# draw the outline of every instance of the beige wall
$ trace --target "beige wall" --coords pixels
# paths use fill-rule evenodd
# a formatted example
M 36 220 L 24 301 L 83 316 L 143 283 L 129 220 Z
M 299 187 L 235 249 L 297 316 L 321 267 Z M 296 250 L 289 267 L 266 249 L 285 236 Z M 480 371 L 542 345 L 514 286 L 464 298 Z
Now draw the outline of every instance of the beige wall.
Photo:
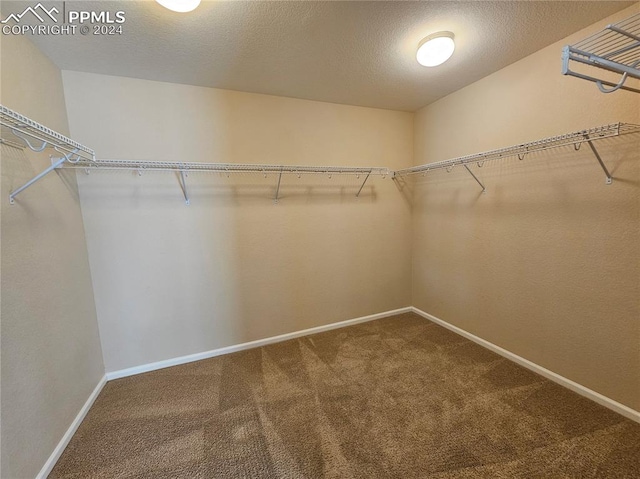
M 586 145 L 576 152 L 572 148 L 533 155 L 524 161 L 504 160 L 486 164 L 482 169 L 474 168 L 487 187 L 485 195 L 463 168 L 431 173 L 415 185 L 413 227 L 413 305 L 628 406 L 640 410 L 640 157 L 640 134 L 600 142 L 596 145 L 615 178 L 613 185 L 605 187 L 604 174 Z M 423 109 L 415 114 L 415 164 L 423 164 L 618 121 L 640 124 L 640 95 L 628 92 L 601 95 L 594 84 L 560 75 L 560 47 L 639 10 L 637 5 L 567 39 L 542 50 Z
M 288 176 L 283 182 L 280 204 L 272 203 L 276 177 L 190 175 L 191 206 L 184 205 L 176 176 L 171 173 L 96 172 L 78 177 L 89 252 L 87 260 L 75 175 L 55 173 L 23 194 L 14 208 L 2 201 L 2 477 L 32 477 L 40 468 L 103 373 L 96 319 L 97 308 L 106 369 L 112 371 L 414 304 L 424 310 L 631 407 L 640 410 L 640 254 L 639 135 L 596 144 L 617 180 L 609 187 L 587 147 L 485 165 L 478 173 L 489 189 L 484 195 L 463 171 L 433 173 L 413 185 L 413 210 L 391 180 L 373 179 L 356 201 L 357 179 Z M 558 74 L 561 41 L 416 113 L 415 123 L 411 114 L 72 72 L 62 73 L 72 136 L 96 149 L 100 158 L 291 164 L 375 165 L 396 168 L 430 162 L 619 120 L 640 123 L 640 97 L 631 93 L 599 94 L 594 85 Z M 60 72 L 27 41 L 4 37 L 2 47 L 2 103 L 65 133 L 67 124 Z M 2 197 L 48 164 L 48 157 L 2 147 Z
M 284 177 L 280 203 L 273 204 L 277 176 L 193 174 L 188 177 L 192 205 L 185 206 L 176 176 L 170 172 L 136 174 L 104 171 L 78 175 L 106 369 L 113 371 L 411 305 L 410 208 L 390 179 L 370 178 L 359 200 L 354 197 L 361 180 L 322 176 Z M 404 167 L 412 163 L 413 114 L 163 83 L 64 71 L 63 76 L 71 131 L 79 140 L 94 146 L 100 158 L 178 161 Z
M 1 352 L 2 456 L 1 477 L 14 479 L 34 477 L 42 467 L 103 375 L 104 371 L 88 260 L 76 182 L 73 175 L 52 174 L 21 194 L 13 207 L 8 204 L 8 193 L 51 164 L 47 153 L 35 153 L 2 146 L 2 191 L 0 195 L 1 215 Z M 68 130 L 67 119 L 60 71 L 26 39 L 2 35 L 1 49 L 2 63 L 0 98 L 2 104 L 65 134 Z

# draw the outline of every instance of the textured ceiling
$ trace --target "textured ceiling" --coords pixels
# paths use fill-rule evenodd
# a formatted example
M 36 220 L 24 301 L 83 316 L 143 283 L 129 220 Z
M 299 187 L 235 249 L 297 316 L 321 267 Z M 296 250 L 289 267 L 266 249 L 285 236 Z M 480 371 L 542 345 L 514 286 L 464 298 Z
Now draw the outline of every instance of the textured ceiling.
M 131 77 L 389 109 L 413 111 L 473 82 L 531 53 L 632 4 L 628 2 L 602 1 L 521 1 L 423 2 L 211 1 L 205 0 L 196 11 L 184 14 L 170 12 L 153 1 L 83 2 L 66 2 L 66 9 L 125 10 L 124 34 L 117 36 L 34 36 L 33 41 L 62 69 Z M 442 66 L 429 69 L 415 62 L 416 45 L 426 35 L 442 29 L 455 32 L 457 47 L 453 57 Z M 2 1 L 3 18 L 16 9 L 15 3 Z

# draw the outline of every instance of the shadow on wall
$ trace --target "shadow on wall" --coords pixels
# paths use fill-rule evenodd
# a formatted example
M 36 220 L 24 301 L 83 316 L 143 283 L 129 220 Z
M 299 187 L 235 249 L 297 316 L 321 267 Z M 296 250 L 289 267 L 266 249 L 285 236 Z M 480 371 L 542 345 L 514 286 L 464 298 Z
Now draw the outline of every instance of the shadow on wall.
M 415 186 L 415 182 L 412 177 L 408 176 L 394 176 L 394 182 L 398 191 L 399 191 L 405 201 L 411 207 L 414 194 Z
M 278 187 L 278 175 L 271 173 L 264 177 L 260 174 L 254 174 L 252 179 L 245 174 L 223 174 L 191 173 L 185 178 L 187 193 L 192 206 L 197 201 L 216 201 L 220 203 L 239 205 L 269 202 L 293 201 L 294 203 L 321 204 L 376 202 L 379 197 L 374 183 L 380 178 L 371 178 L 363 186 L 363 179 L 345 177 L 311 176 L 307 178 L 299 178 L 294 175 L 284 175 Z M 111 206 L 130 206 L 133 198 L 136 202 L 144 200 L 156 201 L 159 206 L 168 201 L 185 201 L 185 196 L 179 174 L 175 172 L 145 172 L 141 174 L 127 171 L 99 171 L 91 170 L 88 175 L 79 171 L 80 181 L 90 193 L 91 201 L 105 201 Z M 63 177 L 72 173 L 68 170 L 60 173 Z

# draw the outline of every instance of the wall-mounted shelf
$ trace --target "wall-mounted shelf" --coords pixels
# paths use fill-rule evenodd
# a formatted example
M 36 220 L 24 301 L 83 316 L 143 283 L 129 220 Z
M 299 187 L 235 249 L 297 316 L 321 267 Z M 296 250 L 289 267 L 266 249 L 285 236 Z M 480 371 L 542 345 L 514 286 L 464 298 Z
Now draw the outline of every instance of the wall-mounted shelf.
M 3 143 L 7 143 L 11 146 L 16 146 L 22 144 L 34 151 L 42 151 L 48 148 L 52 148 L 60 153 L 64 155 L 70 154 L 73 156 L 88 160 L 95 160 L 95 152 L 91 149 L 24 116 L 10 109 L 0 105 L 0 123 L 1 127 L 0 134 Z
M 125 170 L 136 171 L 140 174 L 145 171 L 174 171 L 179 173 L 181 187 L 185 198 L 186 204 L 190 203 L 186 180 L 189 173 L 196 172 L 216 172 L 225 174 L 242 173 L 275 174 L 277 178 L 275 201 L 278 201 L 282 176 L 286 174 L 304 175 L 311 174 L 322 174 L 331 177 L 335 175 L 352 175 L 358 178 L 362 178 L 362 182 L 356 194 L 358 198 L 370 175 L 378 175 L 384 178 L 393 174 L 388 168 L 378 167 L 297 166 L 284 165 L 181 162 L 146 161 L 126 160 L 96 160 L 94 151 L 12 110 L 0 105 L 0 143 L 17 148 L 28 148 L 37 152 L 52 148 L 64 156 L 60 158 L 53 158 L 50 166 L 23 185 L 10 193 L 9 200 L 12 205 L 16 196 L 55 169 L 81 168 L 88 172 L 92 170 Z
M 625 85 L 629 77 L 640 79 L 640 12 L 618 23 L 609 25 L 603 30 L 573 45 L 565 46 L 563 50 L 563 62 L 562 73 L 594 82 L 603 93 L 608 93 L 621 89 L 640 93 L 639 89 Z M 575 62 L 592 67 L 593 75 L 597 75 L 598 70 L 607 70 L 621 75 L 620 80 L 616 83 L 595 76 L 589 75 L 571 70 L 571 62 Z
M 487 161 L 517 156 L 521 161 L 530 153 L 571 145 L 577 150 L 583 143 L 587 143 L 605 174 L 607 184 L 611 184 L 612 177 L 594 145 L 594 141 L 626 134 L 640 132 L 640 124 L 617 123 L 561 135 L 490 151 L 394 171 L 384 167 L 354 167 L 254 164 L 179 162 L 95 159 L 94 151 L 42 125 L 0 105 L 0 123 L 2 127 L 0 143 L 19 148 L 27 147 L 35 151 L 41 151 L 49 147 L 62 154 L 62 158 L 52 158 L 50 166 L 23 185 L 10 193 L 9 198 L 12 205 L 16 196 L 52 171 L 59 169 L 83 169 L 87 173 L 93 170 L 125 170 L 134 171 L 141 175 L 145 171 L 172 171 L 177 173 L 186 204 L 190 203 L 186 179 L 189 173 L 211 172 L 224 174 L 251 173 L 264 175 L 273 174 L 276 180 L 274 201 L 279 201 L 280 186 L 283 175 L 326 175 L 330 178 L 334 175 L 351 175 L 362 180 L 355 196 L 359 197 L 368 179 L 373 175 L 397 178 L 426 173 L 433 170 L 446 168 L 448 172 L 457 165 L 463 166 L 485 192 L 485 187 L 469 166 L 475 162 L 479 168 Z M 34 140 L 41 143 L 35 146 Z
M 432 170 L 443 169 L 449 171 L 457 165 L 463 166 L 466 170 L 485 191 L 484 186 L 468 166 L 475 163 L 479 168 L 487 161 L 513 157 L 524 160 L 527 154 L 572 145 L 576 150 L 580 148 L 581 144 L 586 142 L 589 146 L 606 176 L 606 184 L 611 184 L 612 177 L 601 158 L 593 143 L 597 140 L 614 137 L 627 134 L 640 132 L 640 125 L 624 123 L 617 123 L 552 137 L 495 150 L 413 167 L 395 171 L 394 178 L 426 173 Z
M 53 130 L 10 109 L 0 105 L 0 143 L 11 147 L 23 149 L 28 148 L 36 152 L 41 152 L 48 148 L 52 149 L 62 155 L 62 157 L 53 159 L 52 165 L 18 188 L 12 191 L 9 195 L 10 204 L 15 204 L 15 197 L 41 179 L 56 168 L 65 163 L 77 162 L 81 160 L 89 162 L 95 160 L 95 151 Z
M 134 171 L 141 174 L 145 171 L 173 171 L 180 174 L 180 183 L 187 206 L 190 202 L 186 180 L 189 173 L 213 172 L 229 175 L 239 173 L 252 173 L 265 175 L 274 174 L 277 179 L 274 201 L 278 201 L 282 176 L 288 174 L 300 176 L 310 174 L 326 175 L 330 178 L 334 175 L 352 175 L 359 179 L 362 178 L 362 182 L 355 196 L 359 196 L 367 181 L 371 175 L 378 175 L 384 178 L 393 174 L 388 168 L 380 167 L 354 167 L 283 165 L 215 163 L 146 161 L 128 160 L 105 160 L 100 159 L 93 161 L 82 160 L 58 166 L 58 168 L 68 169 L 70 168 L 83 169 L 88 173 L 93 170 L 125 170 Z

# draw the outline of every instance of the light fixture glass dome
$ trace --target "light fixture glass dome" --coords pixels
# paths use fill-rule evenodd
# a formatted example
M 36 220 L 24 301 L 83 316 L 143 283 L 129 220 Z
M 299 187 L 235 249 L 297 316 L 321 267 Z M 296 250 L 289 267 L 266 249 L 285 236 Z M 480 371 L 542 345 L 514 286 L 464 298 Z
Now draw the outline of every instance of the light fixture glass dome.
M 449 59 L 452 55 L 455 49 L 454 34 L 450 32 L 443 31 L 432 34 L 423 39 L 419 44 L 416 56 L 418 62 L 423 66 L 432 67 L 440 65 Z
M 192 11 L 199 6 L 202 0 L 156 0 L 159 4 L 168 9 L 174 11 L 183 13 Z

